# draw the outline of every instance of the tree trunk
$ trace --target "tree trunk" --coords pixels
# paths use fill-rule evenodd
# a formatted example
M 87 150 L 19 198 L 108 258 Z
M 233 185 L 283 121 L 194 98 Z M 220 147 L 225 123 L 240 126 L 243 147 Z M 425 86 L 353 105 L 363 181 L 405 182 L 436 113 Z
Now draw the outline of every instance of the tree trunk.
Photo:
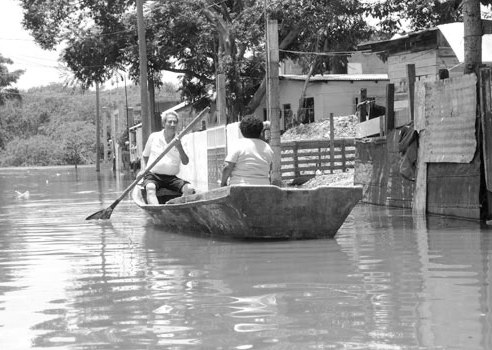
M 311 65 L 303 86 L 299 100 L 299 103 L 297 113 L 297 117 L 296 119 L 298 123 L 303 123 L 305 115 L 304 100 L 306 95 L 306 91 L 309 83 L 309 81 L 314 72 L 315 68 L 316 68 L 317 60 L 315 57 L 314 60 Z
M 480 0 L 463 0 L 464 38 L 465 71 L 466 75 L 474 72 L 478 73 L 477 70 L 481 63 L 482 47 L 482 26 L 481 19 Z
M 265 95 L 266 89 L 266 76 L 262 81 L 259 87 L 255 93 L 253 97 L 246 108 L 246 113 L 254 113 L 255 109 L 260 105 L 262 100 Z M 300 30 L 299 28 L 295 28 L 289 32 L 289 33 L 282 41 L 279 45 L 279 50 L 285 49 L 287 47 L 296 39 L 298 34 L 299 34 Z

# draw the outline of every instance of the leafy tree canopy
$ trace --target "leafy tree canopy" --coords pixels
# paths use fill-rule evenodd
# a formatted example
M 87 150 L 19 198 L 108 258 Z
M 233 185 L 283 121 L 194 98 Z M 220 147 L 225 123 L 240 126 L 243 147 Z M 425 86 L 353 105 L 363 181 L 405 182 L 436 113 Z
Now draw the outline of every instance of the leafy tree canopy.
M 379 25 L 382 31 L 388 34 L 392 34 L 401 30 L 406 27 L 412 31 L 420 30 L 430 28 L 442 24 L 451 23 L 463 20 L 462 15 L 463 0 L 415 0 L 411 1 L 403 0 L 387 0 L 381 1 L 380 0 L 371 4 L 371 15 L 380 20 Z M 481 4 L 491 6 L 492 0 L 480 0 Z
M 218 2 L 210 0 L 180 1 L 159 0 L 146 2 L 146 32 L 149 73 L 153 81 L 159 81 L 159 71 L 166 70 L 183 73 L 181 92 L 187 100 L 195 100 L 214 86 L 216 72 L 224 71 L 227 76 L 228 106 L 233 115 L 240 114 L 264 75 L 264 16 L 265 10 L 280 21 L 280 41 L 289 52 L 283 52 L 281 58 L 298 56 L 301 51 L 349 50 L 370 33 L 363 16 L 366 8 L 359 0 L 312 1 L 304 0 L 273 0 L 268 2 L 268 8 L 264 9 L 264 0 L 229 0 Z M 25 11 L 24 24 L 43 47 L 52 48 L 62 42 L 67 45 L 62 58 L 78 78 L 88 86 L 97 81 L 103 82 L 117 69 L 128 66 L 134 81 L 138 81 L 138 52 L 135 8 L 133 1 L 117 0 L 110 1 L 90 0 L 75 3 L 68 0 L 55 1 L 43 0 L 37 1 L 21 0 Z M 321 69 L 326 69 L 332 63 L 325 59 L 325 66 L 320 65 Z
M 0 54 L 0 106 L 5 104 L 6 100 L 21 100 L 21 97 L 19 93 L 18 89 L 10 87 L 10 85 L 17 82 L 17 81 L 24 72 L 23 70 L 17 70 L 9 72 L 7 65 L 14 62 L 10 59 L 5 57 Z

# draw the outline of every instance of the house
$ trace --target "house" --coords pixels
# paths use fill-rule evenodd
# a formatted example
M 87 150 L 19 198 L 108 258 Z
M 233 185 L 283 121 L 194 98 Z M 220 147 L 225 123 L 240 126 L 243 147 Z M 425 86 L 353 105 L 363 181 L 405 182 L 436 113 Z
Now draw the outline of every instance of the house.
M 492 187 L 485 189 L 485 179 L 492 178 L 491 152 L 484 145 L 492 143 L 486 116 L 490 115 L 490 68 L 481 69 L 479 76 L 464 74 L 464 44 L 463 23 L 451 23 L 426 30 L 410 33 L 387 40 L 365 43 L 358 46 L 360 50 L 376 52 L 388 65 L 389 91 L 393 91 L 394 108 L 389 109 L 379 125 L 387 126 L 377 137 L 365 138 L 356 143 L 357 157 L 355 171 L 355 182 L 364 186 L 364 202 L 401 207 L 412 208 L 419 213 L 429 213 L 475 219 L 491 219 L 492 207 L 488 202 Z M 407 125 L 418 132 L 418 157 L 414 165 L 415 179 L 402 178 L 402 151 L 399 147 L 401 133 Z M 492 60 L 492 34 L 482 35 L 482 62 L 490 67 Z M 477 90 L 477 83 L 482 84 Z M 486 130 L 481 132 L 479 126 Z
M 359 100 L 360 90 L 364 88 L 371 91 L 371 96 L 384 105 L 385 90 L 387 81 L 389 82 L 387 74 L 329 74 L 325 75 L 316 75 L 311 77 L 307 86 L 304 102 L 304 117 L 299 121 L 298 112 L 300 95 L 307 77 L 306 75 L 279 75 L 279 89 L 281 112 L 280 118 L 281 130 L 285 131 L 292 125 L 292 121 L 296 120 L 301 123 L 309 123 L 322 120 L 329 118 L 331 112 L 335 116 L 342 116 L 354 114 Z M 254 114 L 262 120 L 266 120 L 266 116 L 265 97 L 259 107 L 255 110 Z
M 389 40 L 369 42 L 358 45 L 358 50 L 365 52 L 372 52 L 377 53 L 381 60 L 387 63 L 387 72 L 389 80 L 395 86 L 395 126 L 401 126 L 410 121 L 410 115 L 408 109 L 408 99 L 409 73 L 407 69 L 409 64 L 415 65 L 415 71 L 411 73 L 416 81 L 438 79 L 440 72 L 451 77 L 461 76 L 464 71 L 464 26 L 461 22 L 438 25 L 437 27 L 396 36 Z M 482 63 L 492 65 L 492 35 L 482 35 Z

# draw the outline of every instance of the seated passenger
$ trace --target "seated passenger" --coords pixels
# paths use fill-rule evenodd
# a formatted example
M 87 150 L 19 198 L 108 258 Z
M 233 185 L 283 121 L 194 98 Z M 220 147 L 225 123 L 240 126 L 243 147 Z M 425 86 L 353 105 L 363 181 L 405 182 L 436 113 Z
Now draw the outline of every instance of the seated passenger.
M 243 118 L 240 124 L 240 130 L 244 138 L 239 139 L 232 149 L 227 155 L 222 173 L 221 186 L 227 186 L 229 179 L 229 185 L 270 185 L 270 174 L 273 158 L 273 151 L 267 142 L 261 139 L 263 128 L 263 122 L 253 116 L 248 116 Z

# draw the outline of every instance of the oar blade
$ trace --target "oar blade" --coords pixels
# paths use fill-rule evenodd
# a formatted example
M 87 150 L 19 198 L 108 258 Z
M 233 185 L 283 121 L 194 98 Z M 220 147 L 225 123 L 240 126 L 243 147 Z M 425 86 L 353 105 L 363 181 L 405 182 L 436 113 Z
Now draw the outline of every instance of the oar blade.
M 107 207 L 109 208 L 104 209 L 93 214 L 87 217 L 86 220 L 105 220 L 110 219 L 113 209 L 112 207 Z

